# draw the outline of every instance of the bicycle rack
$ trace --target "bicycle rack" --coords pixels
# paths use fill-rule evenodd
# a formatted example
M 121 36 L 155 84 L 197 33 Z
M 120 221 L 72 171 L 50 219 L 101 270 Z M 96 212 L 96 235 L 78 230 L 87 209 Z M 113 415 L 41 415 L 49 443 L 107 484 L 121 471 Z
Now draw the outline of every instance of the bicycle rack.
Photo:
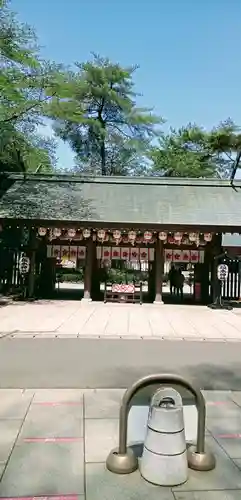
M 131 387 L 127 389 L 122 399 L 119 414 L 119 444 L 118 448 L 111 451 L 107 458 L 106 465 L 108 470 L 116 474 L 129 474 L 135 471 L 138 467 L 138 459 L 131 448 L 127 446 L 127 436 L 128 416 L 132 399 L 140 390 L 145 388 L 154 384 L 167 385 L 177 385 L 186 389 L 194 396 L 198 414 L 197 431 L 197 442 L 196 446 L 189 446 L 187 450 L 188 462 L 189 468 L 199 471 L 208 471 L 215 468 L 216 462 L 214 455 L 210 452 L 205 450 L 205 431 L 206 411 L 205 400 L 200 390 L 193 387 L 192 384 L 180 376 L 169 374 L 153 374 L 144 377 L 135 382 Z

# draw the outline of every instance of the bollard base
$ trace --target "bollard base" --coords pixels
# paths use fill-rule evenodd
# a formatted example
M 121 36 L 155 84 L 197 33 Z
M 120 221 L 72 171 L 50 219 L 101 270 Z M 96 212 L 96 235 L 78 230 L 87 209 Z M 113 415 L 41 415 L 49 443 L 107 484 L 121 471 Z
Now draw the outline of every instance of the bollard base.
M 196 447 L 194 446 L 190 446 L 187 450 L 188 465 L 190 469 L 192 469 L 198 471 L 209 471 L 214 469 L 216 465 L 216 460 L 214 455 L 210 452 L 206 451 L 202 453 L 197 453 L 196 451 Z
M 108 470 L 116 474 L 129 474 L 133 472 L 138 469 L 138 460 L 133 451 L 131 448 L 127 448 L 126 453 L 124 454 L 119 454 L 117 449 L 112 450 L 109 455 L 106 462 L 106 466 Z

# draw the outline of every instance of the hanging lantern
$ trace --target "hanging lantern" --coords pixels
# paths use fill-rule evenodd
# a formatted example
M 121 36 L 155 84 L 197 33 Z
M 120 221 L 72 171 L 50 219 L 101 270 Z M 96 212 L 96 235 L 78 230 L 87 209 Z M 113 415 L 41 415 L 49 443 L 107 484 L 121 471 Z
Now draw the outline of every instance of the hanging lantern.
M 115 242 L 117 246 L 118 244 L 121 240 L 121 231 L 119 230 L 115 230 L 113 233 L 113 238 L 115 241 Z
M 74 238 L 76 234 L 76 230 L 71 228 L 69 229 L 68 230 L 68 231 L 67 235 L 68 233 L 68 238 L 72 239 L 73 238 Z
M 211 242 L 212 238 L 212 233 L 204 233 L 204 241 L 209 242 Z
M 103 229 L 99 229 L 97 233 L 97 235 L 98 239 L 102 241 L 102 243 L 105 239 L 106 235 L 106 231 Z
M 200 238 L 199 237 L 198 233 L 190 233 L 189 236 L 189 240 L 192 242 L 198 241 L 196 240 Z
M 47 232 L 47 229 L 43 227 L 39 227 L 41 228 L 38 228 L 38 232 L 39 236 L 45 236 Z
M 61 229 L 59 228 L 54 228 L 53 231 L 53 237 L 55 238 L 59 238 L 61 235 Z
M 144 234 L 144 239 L 145 243 L 150 242 L 152 240 L 152 236 L 153 236 L 152 232 L 148 231 L 145 231 Z
M 174 235 L 174 240 L 177 242 L 181 242 L 183 234 L 182 232 L 175 232 Z
M 136 237 L 136 232 L 134 231 L 129 231 L 128 234 L 128 238 L 132 245 L 134 245 L 134 244 Z
M 83 230 L 83 237 L 87 239 L 88 238 L 91 236 L 91 232 L 89 228 L 88 230 L 87 228 Z
M 167 240 L 167 233 L 165 232 L 159 232 L 158 237 L 161 241 L 163 241 Z

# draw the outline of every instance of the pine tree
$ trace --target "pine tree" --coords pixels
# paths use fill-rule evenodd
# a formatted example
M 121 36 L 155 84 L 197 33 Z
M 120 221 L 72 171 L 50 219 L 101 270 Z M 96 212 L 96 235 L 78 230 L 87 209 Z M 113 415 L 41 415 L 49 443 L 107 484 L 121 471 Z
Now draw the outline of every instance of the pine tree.
M 49 116 L 55 120 L 55 131 L 60 138 L 68 142 L 77 155 L 78 161 L 84 170 L 85 165 L 99 165 L 100 174 L 106 175 L 112 171 L 108 167 L 110 151 L 114 149 L 118 143 L 128 144 L 128 149 L 137 155 L 142 155 L 151 138 L 156 134 L 155 125 L 160 124 L 162 120 L 153 115 L 150 110 L 137 107 L 136 102 L 137 95 L 134 90 L 133 75 L 136 68 L 123 68 L 118 64 L 94 54 L 92 61 L 77 64 L 77 71 L 62 76 L 62 92 L 53 99 L 51 103 L 47 104 Z

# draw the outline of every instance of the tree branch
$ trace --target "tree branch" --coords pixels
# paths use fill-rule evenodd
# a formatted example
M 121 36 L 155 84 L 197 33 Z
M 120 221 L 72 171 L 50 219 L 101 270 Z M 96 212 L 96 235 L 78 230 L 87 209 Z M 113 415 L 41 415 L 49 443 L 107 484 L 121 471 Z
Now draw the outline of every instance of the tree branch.
M 231 175 L 230 180 L 231 185 L 233 185 L 234 180 L 237 170 L 238 169 L 241 158 L 241 150 L 237 152 L 236 158 L 233 166 Z
M 55 92 L 50 96 L 46 97 L 46 98 L 41 100 L 41 99 L 37 102 L 33 104 L 27 108 L 18 113 L 13 114 L 12 116 L 1 121 L 0 120 L 0 124 L 5 123 L 11 122 L 12 121 L 17 120 L 24 115 L 30 111 L 34 109 L 43 103 L 47 101 L 56 95 L 56 92 Z

